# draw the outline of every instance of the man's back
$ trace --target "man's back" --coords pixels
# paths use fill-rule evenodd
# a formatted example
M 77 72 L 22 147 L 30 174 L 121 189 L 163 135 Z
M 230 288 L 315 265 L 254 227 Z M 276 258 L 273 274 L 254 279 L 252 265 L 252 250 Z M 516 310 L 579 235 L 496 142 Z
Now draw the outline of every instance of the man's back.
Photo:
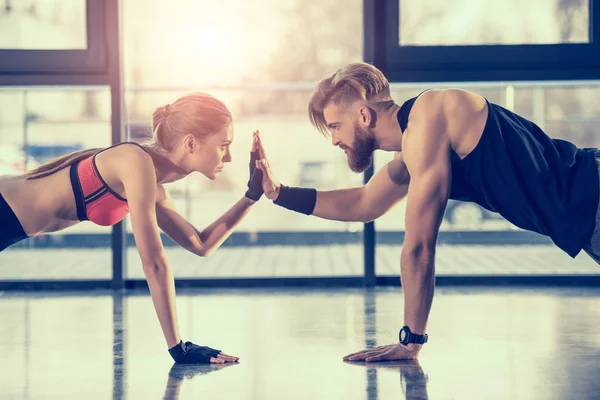
M 579 149 L 571 143 L 550 138 L 532 122 L 495 104 L 487 102 L 487 117 L 478 141 L 473 143 L 467 154 L 453 148 L 451 153 L 452 183 L 449 197 L 456 200 L 473 201 L 485 208 L 499 213 L 516 226 L 549 236 L 562 249 L 573 257 L 589 242 L 594 227 L 596 210 L 598 206 L 598 168 L 594 157 L 595 149 Z M 401 130 L 405 130 L 410 120 L 408 116 L 416 97 L 404 103 L 398 114 Z M 470 142 L 467 138 L 456 143 Z M 447 119 L 453 119 L 453 113 Z

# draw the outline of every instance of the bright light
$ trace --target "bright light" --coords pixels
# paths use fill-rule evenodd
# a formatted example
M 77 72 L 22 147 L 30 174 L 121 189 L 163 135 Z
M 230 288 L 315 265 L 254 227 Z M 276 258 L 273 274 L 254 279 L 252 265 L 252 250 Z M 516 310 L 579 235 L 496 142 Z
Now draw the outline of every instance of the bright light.
M 234 0 L 206 3 L 202 1 L 181 0 L 170 4 L 169 8 L 158 7 L 164 3 L 147 2 L 147 10 L 135 9 L 140 24 L 134 27 L 124 27 L 126 39 L 136 48 L 132 49 L 143 75 L 154 76 L 159 75 L 158 81 L 162 84 L 176 84 L 235 83 L 242 79 L 245 73 L 258 65 L 262 65 L 278 45 L 276 18 L 269 18 L 268 9 L 251 7 L 243 1 Z M 255 13 L 260 13 L 262 24 L 256 24 Z

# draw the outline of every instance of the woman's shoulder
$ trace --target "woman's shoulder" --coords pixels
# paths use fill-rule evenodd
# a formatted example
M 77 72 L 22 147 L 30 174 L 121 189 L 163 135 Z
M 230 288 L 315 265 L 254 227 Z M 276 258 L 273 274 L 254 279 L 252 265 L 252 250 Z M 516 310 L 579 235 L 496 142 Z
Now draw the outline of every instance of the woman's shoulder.
M 134 173 L 135 171 L 151 169 L 154 170 L 154 164 L 153 159 L 145 147 L 136 143 L 128 142 L 112 146 L 99 153 L 95 157 L 95 163 L 100 172 L 108 173 L 120 180 L 124 175 Z
M 152 162 L 152 158 L 147 147 L 134 142 L 125 142 L 109 147 L 97 154 L 97 157 L 103 156 L 107 159 L 112 159 L 112 161 L 119 163 L 130 164 L 132 167 L 139 163 L 145 164 L 149 161 Z

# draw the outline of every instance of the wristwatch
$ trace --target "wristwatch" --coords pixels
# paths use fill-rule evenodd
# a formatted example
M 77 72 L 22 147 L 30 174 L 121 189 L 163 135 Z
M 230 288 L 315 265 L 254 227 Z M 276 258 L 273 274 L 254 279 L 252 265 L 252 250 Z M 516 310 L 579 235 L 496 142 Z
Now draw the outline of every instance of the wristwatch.
M 427 334 L 422 335 L 416 334 L 411 332 L 409 326 L 403 326 L 399 332 L 399 340 L 401 344 L 406 345 L 412 343 L 423 344 L 427 342 L 428 338 Z

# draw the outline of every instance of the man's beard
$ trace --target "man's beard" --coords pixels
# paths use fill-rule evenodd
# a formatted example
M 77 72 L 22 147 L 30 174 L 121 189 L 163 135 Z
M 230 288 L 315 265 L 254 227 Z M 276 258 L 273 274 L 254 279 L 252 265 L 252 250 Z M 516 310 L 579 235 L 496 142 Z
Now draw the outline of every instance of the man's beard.
M 366 171 L 371 166 L 373 159 L 373 153 L 376 148 L 375 138 L 368 131 L 364 130 L 357 124 L 355 124 L 355 137 L 351 148 L 348 148 L 348 165 L 353 172 L 360 173 Z

